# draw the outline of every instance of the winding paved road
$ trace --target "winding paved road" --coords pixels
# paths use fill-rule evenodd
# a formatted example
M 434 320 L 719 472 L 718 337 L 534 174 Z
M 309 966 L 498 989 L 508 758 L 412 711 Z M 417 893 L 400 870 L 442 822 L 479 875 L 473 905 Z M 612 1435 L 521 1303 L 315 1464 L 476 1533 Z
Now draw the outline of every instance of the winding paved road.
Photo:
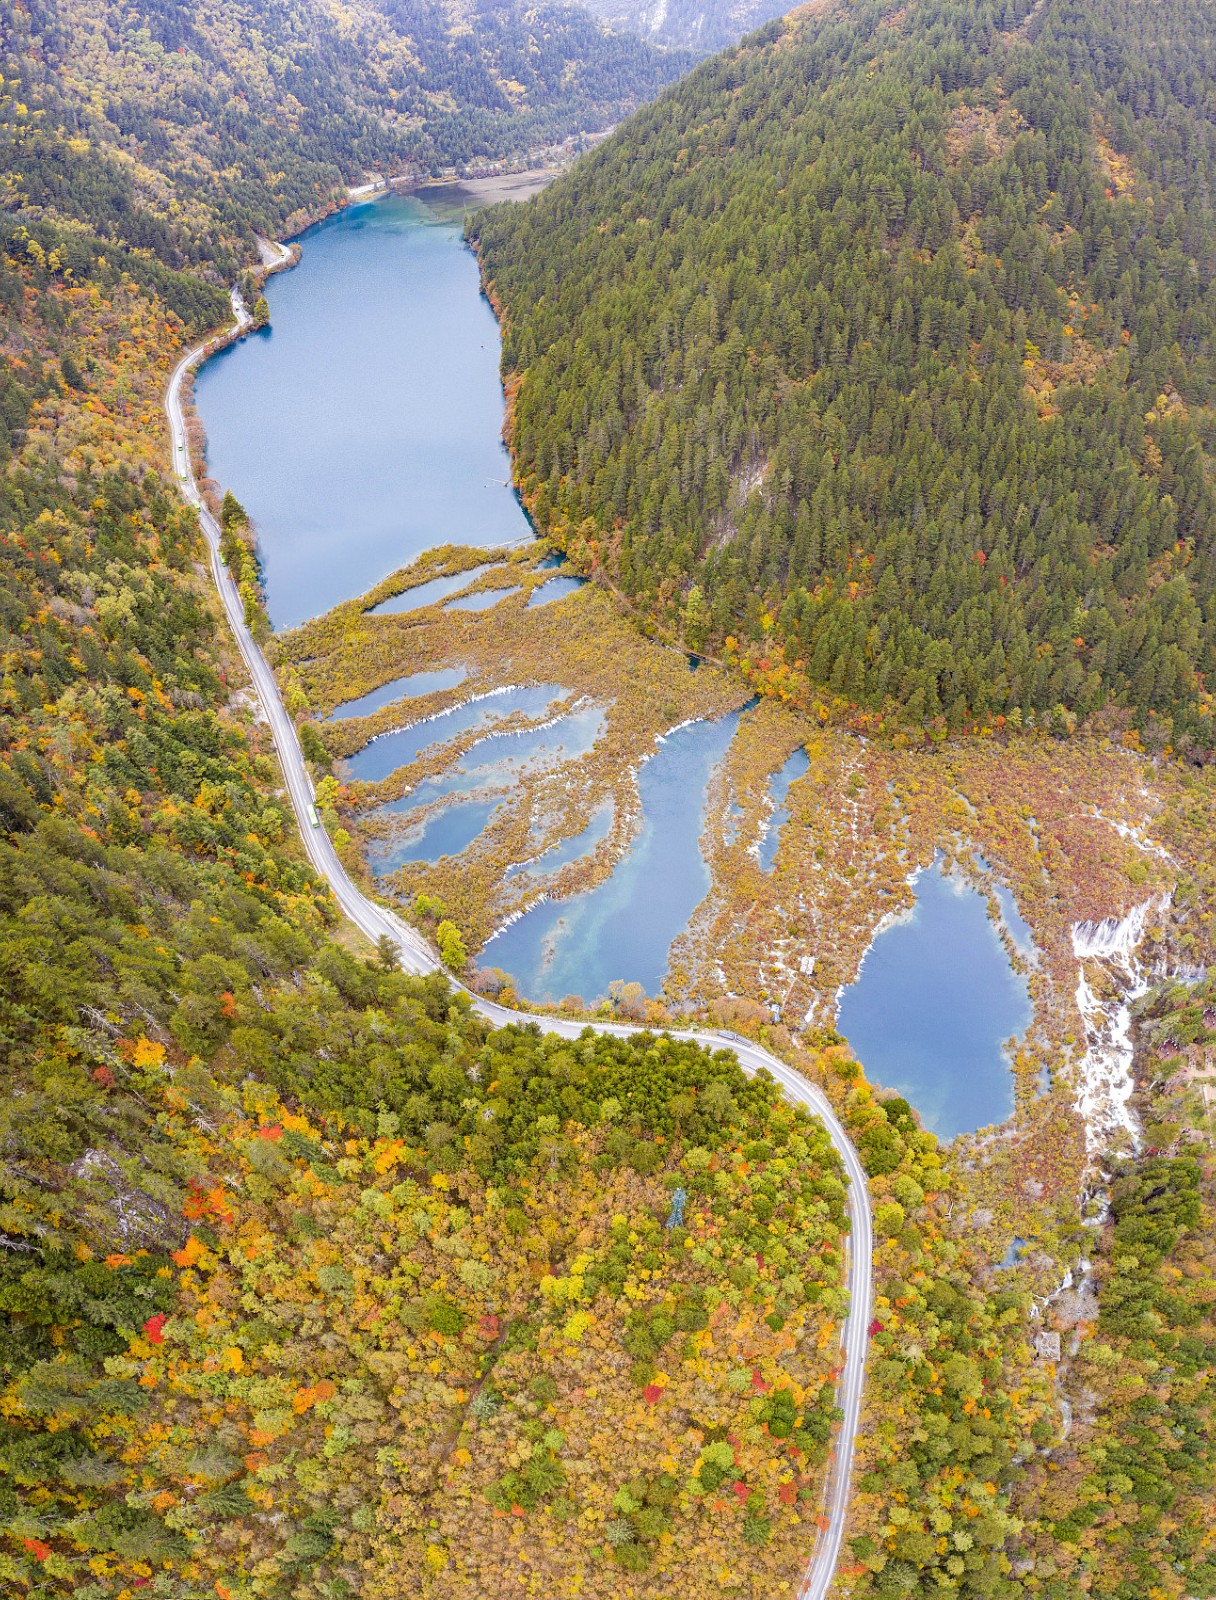
M 315 868 L 327 881 L 344 915 L 375 943 L 386 934 L 399 953 L 402 969 L 418 975 L 440 970 L 440 961 L 420 935 L 391 911 L 366 897 L 350 878 L 324 828 L 311 826 L 309 812 L 314 796 L 294 723 L 285 711 L 274 676 L 244 621 L 244 605 L 220 553 L 220 526 L 202 500 L 189 460 L 182 393 L 188 373 L 210 349 L 206 343 L 185 353 L 172 374 L 164 402 L 170 429 L 174 472 L 185 500 L 197 509 L 207 543 L 213 580 L 270 728 L 306 852 Z M 800 1600 L 824 1600 L 831 1588 L 847 1524 L 854 1451 L 859 1422 L 869 1324 L 872 1316 L 872 1218 L 865 1172 L 856 1151 L 825 1095 L 795 1070 L 759 1046 L 736 1035 L 705 1030 L 672 1031 L 673 1037 L 732 1049 L 746 1073 L 767 1069 L 791 1101 L 802 1105 L 823 1121 L 848 1176 L 850 1309 L 842 1327 L 843 1378 L 837 1398 L 843 1417 L 835 1448 L 826 1504 L 827 1525 L 817 1538 L 799 1593 Z M 589 1025 L 585 1022 L 509 1010 L 472 995 L 473 1008 L 494 1024 L 536 1024 L 544 1032 L 575 1038 Z M 232 302 L 237 331 L 252 326 L 247 311 L 234 290 Z M 638 1029 L 614 1023 L 593 1023 L 596 1032 L 627 1037 Z

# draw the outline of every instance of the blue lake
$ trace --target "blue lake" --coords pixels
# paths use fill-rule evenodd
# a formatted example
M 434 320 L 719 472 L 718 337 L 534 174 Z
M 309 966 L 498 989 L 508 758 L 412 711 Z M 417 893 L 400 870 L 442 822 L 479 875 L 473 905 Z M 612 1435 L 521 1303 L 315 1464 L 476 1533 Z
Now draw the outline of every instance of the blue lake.
M 441 857 L 461 854 L 481 834 L 500 807 L 500 802 L 492 800 L 472 800 L 443 809 L 429 817 L 413 838 L 370 842 L 368 853 L 375 875 L 384 877 L 408 862 L 437 862 Z
M 575 576 L 559 576 L 548 580 L 533 591 L 529 598 L 528 604 L 530 608 L 548 604 L 566 597 L 582 588 L 585 582 L 583 578 Z
M 436 862 L 442 855 L 458 855 L 474 841 L 503 803 L 503 796 L 523 774 L 557 766 L 585 755 L 603 732 L 606 716 L 597 706 L 583 706 L 537 728 L 492 733 L 477 742 L 443 775 L 426 779 L 407 794 L 372 813 L 378 818 L 397 816 L 409 827 L 416 813 L 441 802 L 450 802 L 423 819 L 417 833 L 369 842 L 369 859 L 375 877 L 387 876 L 408 861 Z
M 639 834 L 608 880 L 568 900 L 537 905 L 488 941 L 479 958 L 481 965 L 500 968 L 512 975 L 521 994 L 534 1001 L 557 1001 L 570 992 L 589 1000 L 605 994 L 614 979 L 639 982 L 649 994 L 658 994 L 667 971 L 670 946 L 710 887 L 710 875 L 700 847 L 708 782 L 732 740 L 741 713 L 733 713 L 714 722 L 698 722 L 672 731 L 638 773 L 643 816 Z
M 911 916 L 881 932 L 867 954 L 857 980 L 841 996 L 837 1023 L 871 1080 L 903 1094 L 922 1116 L 926 1127 L 943 1139 L 1005 1120 L 1013 1110 L 1013 1076 L 1001 1045 L 1024 1030 L 1031 1016 L 1026 980 L 1014 972 L 980 894 L 935 866 L 921 873 L 915 882 L 916 906 Z
M 459 219 L 414 197 L 392 195 L 348 208 L 302 235 L 302 262 L 266 284 L 272 325 L 208 362 L 197 376 L 195 401 L 208 437 L 208 472 L 243 503 L 257 526 L 269 615 L 276 629 L 288 628 L 362 593 L 425 550 L 446 542 L 487 547 L 532 537 L 530 526 L 509 484 L 510 464 L 501 439 L 504 399 L 499 376 L 500 337 L 493 311 L 480 293 L 477 261 L 462 242 Z
M 391 196 L 350 208 L 302 236 L 302 264 L 267 285 L 273 325 L 204 365 L 195 386 L 212 476 L 245 504 L 257 525 L 270 617 L 280 630 L 357 597 L 434 546 L 457 543 L 483 550 L 530 540 L 533 532 L 509 484 L 510 464 L 503 446 L 499 332 L 450 206 Z M 1012 1078 L 1000 1046 L 1029 1020 L 1026 984 L 1013 972 L 979 895 L 957 889 L 935 868 L 920 875 L 916 913 L 880 936 L 840 1006 L 840 1026 L 875 1080 L 905 1093 L 942 1137 L 1004 1119 L 1012 1105 Z M 739 722 L 739 714 L 675 730 L 638 773 L 643 812 L 639 835 L 606 882 L 564 902 L 538 905 L 491 941 L 479 959 L 512 972 L 522 993 L 535 1000 L 604 995 L 612 979 L 634 980 L 658 994 L 668 968 L 670 947 L 711 885 L 700 849 L 707 785 Z M 463 852 L 492 820 L 520 772 L 572 760 L 600 736 L 603 708 L 579 706 L 552 726 L 505 735 L 494 726 L 515 710 L 540 720 L 566 693 L 556 684 L 489 695 L 368 744 L 345 765 L 349 776 L 379 781 L 432 746 L 472 731 L 486 736 L 448 771 L 426 780 L 390 808 L 402 817 L 435 804 L 412 838 L 372 846 L 376 869 Z M 374 609 L 396 615 L 430 603 L 483 614 L 482 629 L 495 628 L 493 607 L 517 589 L 465 593 L 490 567 L 425 581 Z M 335 710 L 335 717 L 355 716 L 462 681 L 462 667 L 404 675 Z M 792 784 L 806 767 L 799 751 L 769 781 L 773 811 L 758 850 L 760 867 L 772 870 Z M 540 888 L 547 874 L 593 849 L 612 823 L 607 811 L 525 868 Z M 534 607 L 564 598 L 580 584 L 559 551 L 542 562 L 553 577 L 528 598 Z M 1005 924 L 1021 947 L 1030 949 L 1029 933 L 1010 896 L 1000 897 Z
M 614 808 L 610 800 L 598 810 L 585 827 L 573 835 L 552 845 L 533 861 L 515 864 L 509 867 L 504 876 L 508 879 L 518 876 L 537 879 L 553 875 L 565 866 L 591 854 L 608 835 L 612 824 Z
M 773 809 L 758 847 L 758 861 L 762 870 L 768 873 L 773 867 L 778 846 L 780 831 L 790 816 L 786 798 L 791 784 L 809 771 L 809 759 L 805 750 L 800 748 L 792 753 L 783 765 L 769 780 L 769 796 Z
M 349 778 L 370 782 L 380 782 L 396 769 L 409 764 L 427 747 L 448 742 L 463 733 L 487 726 L 513 713 L 539 715 L 564 693 L 560 686 L 550 684 L 503 690 L 466 702 L 409 727 L 385 734 L 371 741 L 344 762 Z
M 491 609 L 508 596 L 519 593 L 521 587 L 517 585 L 508 587 L 485 590 L 454 600 L 444 608 L 448 611 L 479 611 Z
M 468 674 L 464 667 L 451 667 L 413 673 L 393 680 L 362 696 L 335 707 L 327 720 L 341 720 L 368 715 L 400 699 L 413 698 L 459 685 Z
M 585 755 L 604 731 L 605 719 L 602 709 L 585 705 L 536 728 L 492 733 L 475 743 L 442 775 L 425 779 L 407 794 L 378 808 L 377 817 L 396 815 L 409 820 L 411 813 L 457 796 L 468 796 L 480 791 L 509 789 L 523 774 L 551 768 Z M 415 855 L 401 859 L 438 859 L 428 855 Z
M 367 614 L 372 616 L 404 614 L 438 602 L 465 590 L 483 574 L 491 570 L 493 564 L 485 563 L 459 573 L 444 575 L 414 585 L 368 608 Z

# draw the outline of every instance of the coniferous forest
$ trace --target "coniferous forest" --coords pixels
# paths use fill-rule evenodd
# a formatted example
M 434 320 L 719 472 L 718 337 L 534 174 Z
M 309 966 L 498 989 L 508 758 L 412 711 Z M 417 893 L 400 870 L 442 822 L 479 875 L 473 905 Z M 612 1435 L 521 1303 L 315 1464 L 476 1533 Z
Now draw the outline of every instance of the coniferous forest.
M 738 658 L 759 684 L 859 727 L 954 731 L 1032 724 L 1062 733 L 1088 717 L 1139 728 L 1155 747 L 1208 753 L 1216 741 L 1209 687 L 1216 656 L 1216 506 L 1212 492 L 1216 132 L 1211 121 L 1216 30 L 1203 4 L 1009 4 L 860 5 L 776 21 L 681 82 L 539 200 L 535 217 L 501 208 L 476 219 L 474 235 L 508 327 L 504 363 L 517 387 L 513 436 L 519 485 L 539 524 L 694 648 Z

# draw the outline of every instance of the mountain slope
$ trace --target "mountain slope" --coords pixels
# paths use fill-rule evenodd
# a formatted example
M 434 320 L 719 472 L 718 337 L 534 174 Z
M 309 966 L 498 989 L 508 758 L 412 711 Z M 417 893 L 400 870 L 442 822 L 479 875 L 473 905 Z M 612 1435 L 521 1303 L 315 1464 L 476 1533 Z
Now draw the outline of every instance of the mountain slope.
M 126 7 L 109 0 L 33 1 L 0 19 L 0 59 L 14 100 L 32 109 L 18 137 L 10 130 L 1 145 L 5 209 L 46 208 L 119 231 L 133 244 L 161 253 L 186 249 L 190 258 L 224 269 L 231 232 L 273 231 L 315 210 L 334 190 L 376 167 L 425 173 L 477 161 L 509 159 L 614 122 L 677 75 L 687 58 L 607 31 L 578 6 L 509 4 L 480 10 L 453 0 L 360 0 L 341 6 L 326 0 L 270 0 L 257 4 L 184 6 L 179 0 L 143 0 Z
M 746 33 L 790 9 L 782 0 L 587 0 L 588 9 L 611 27 L 629 30 L 658 44 L 710 53 L 733 45 Z
M 1154 744 L 1210 750 L 1216 742 L 1206 683 L 1216 663 L 1216 508 L 1209 483 L 1213 388 L 1216 25 L 1209 8 L 1186 1 L 1166 8 L 1115 0 L 990 8 L 927 1 L 790 17 L 693 73 L 526 210 L 484 213 L 474 225 L 486 276 L 507 319 L 517 479 L 539 525 L 589 565 L 599 564 L 692 647 L 733 650 L 761 686 L 857 724 L 943 731 L 1031 723 L 1061 731 L 1100 712 Z

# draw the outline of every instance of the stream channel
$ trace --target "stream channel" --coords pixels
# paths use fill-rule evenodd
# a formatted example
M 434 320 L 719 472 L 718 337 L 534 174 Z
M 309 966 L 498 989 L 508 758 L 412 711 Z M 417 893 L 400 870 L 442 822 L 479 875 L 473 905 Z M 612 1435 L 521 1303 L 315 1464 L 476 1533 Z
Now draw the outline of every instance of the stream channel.
M 243 502 L 257 527 L 267 609 L 275 629 L 285 630 L 363 593 L 431 547 L 450 543 L 489 549 L 531 539 L 531 527 L 510 485 L 510 464 L 501 436 L 504 411 L 498 324 L 480 289 L 476 259 L 462 243 L 460 218 L 477 196 L 456 186 L 353 205 L 302 235 L 302 264 L 267 282 L 272 324 L 209 361 L 198 374 L 195 403 L 207 434 L 208 473 Z M 1012 1107 L 1011 1076 L 1001 1045 L 1028 1020 L 1025 986 L 1013 972 L 979 895 L 930 871 L 919 882 L 912 917 L 878 935 L 857 982 L 841 997 L 842 1027 L 876 1081 L 905 1092 L 941 1137 L 1004 1119 Z M 638 771 L 642 824 L 608 879 L 564 901 L 540 900 L 491 940 L 480 960 L 511 972 L 521 993 L 538 1002 L 576 993 L 591 1002 L 616 978 L 659 992 L 671 945 L 711 886 L 700 844 L 709 782 L 746 710 L 673 730 Z M 493 735 L 495 712 L 513 709 L 506 696 L 437 718 L 427 739 L 416 729 L 374 741 L 347 764 L 351 776 L 381 775 L 456 728 L 487 730 L 446 779 L 428 780 L 394 809 L 439 801 L 403 844 L 368 855 L 380 876 L 407 862 L 461 854 L 491 821 L 522 758 L 574 762 L 596 732 L 589 712 L 568 716 L 558 742 Z M 458 663 L 436 676 L 402 659 L 392 682 L 333 713 L 339 719 L 401 700 L 407 722 L 409 697 L 461 681 Z M 771 822 L 757 849 L 761 870 L 773 871 L 790 810 L 786 800 L 807 769 L 801 752 L 770 780 Z M 511 869 L 543 895 L 546 873 L 597 847 L 611 817 L 601 812 L 579 836 Z M 574 595 L 578 579 L 555 575 L 533 604 Z M 437 581 L 457 597 L 472 575 Z M 524 695 L 539 704 L 560 686 L 540 686 Z

